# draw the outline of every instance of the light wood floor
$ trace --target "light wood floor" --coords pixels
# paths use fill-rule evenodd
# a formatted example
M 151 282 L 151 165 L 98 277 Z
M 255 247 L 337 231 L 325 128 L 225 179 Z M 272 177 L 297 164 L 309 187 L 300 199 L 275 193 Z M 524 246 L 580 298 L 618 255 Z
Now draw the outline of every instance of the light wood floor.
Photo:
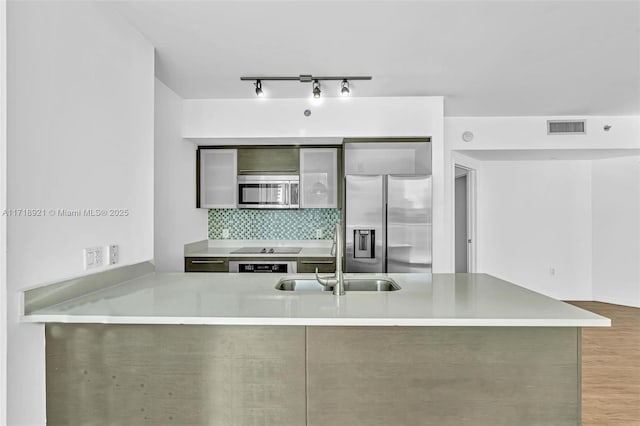
M 584 426 L 597 426 L 640 425 L 640 308 L 634 308 L 597 302 L 568 302 L 574 305 L 612 319 L 612 328 L 583 328 L 582 335 L 582 418 Z

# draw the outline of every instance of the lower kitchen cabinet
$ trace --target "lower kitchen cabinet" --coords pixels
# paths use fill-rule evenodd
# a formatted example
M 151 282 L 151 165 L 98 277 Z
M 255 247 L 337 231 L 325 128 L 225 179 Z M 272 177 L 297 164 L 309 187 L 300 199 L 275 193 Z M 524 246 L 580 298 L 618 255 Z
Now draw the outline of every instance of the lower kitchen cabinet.
M 185 260 L 185 272 L 229 272 L 229 267 L 228 258 L 199 257 L 186 257 Z
M 331 257 L 323 258 L 319 258 L 316 257 L 312 258 L 302 258 L 298 259 L 297 264 L 297 273 L 311 273 L 315 272 L 316 267 L 319 272 L 326 273 L 331 272 L 335 272 L 336 268 L 335 258 Z
M 306 425 L 305 327 L 111 324 L 48 324 L 46 328 L 46 369 L 47 425 L 81 426 L 86 425 L 142 425 L 239 426 L 299 426 Z
M 349 425 L 358 426 L 448 426 L 579 425 L 580 407 L 579 374 L 580 347 L 579 330 L 567 327 L 334 327 L 313 326 L 306 329 L 307 426 Z
M 45 326 L 47 425 L 154 425 L 231 426 L 385 426 L 536 425 L 573 426 L 580 424 L 580 328 L 568 327 L 396 327 L 124 324 L 78 324 L 52 323 Z M 264 298 L 260 303 L 274 303 L 278 300 Z

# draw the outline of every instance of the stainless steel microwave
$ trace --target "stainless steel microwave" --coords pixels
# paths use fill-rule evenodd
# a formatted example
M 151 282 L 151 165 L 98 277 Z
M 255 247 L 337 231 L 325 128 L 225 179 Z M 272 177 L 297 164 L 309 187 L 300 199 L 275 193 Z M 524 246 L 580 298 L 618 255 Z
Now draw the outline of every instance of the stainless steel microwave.
M 299 208 L 299 175 L 242 175 L 238 177 L 238 208 L 271 209 L 295 209 Z

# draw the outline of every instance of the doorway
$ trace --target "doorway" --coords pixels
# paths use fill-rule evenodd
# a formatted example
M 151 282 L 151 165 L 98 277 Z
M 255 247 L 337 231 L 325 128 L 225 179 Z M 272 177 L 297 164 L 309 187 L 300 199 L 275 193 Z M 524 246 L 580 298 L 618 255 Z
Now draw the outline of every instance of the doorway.
M 454 200 L 454 222 L 455 234 L 454 238 L 455 254 L 455 273 L 466 273 L 475 272 L 475 246 L 474 242 L 475 224 L 475 170 L 456 164 L 455 169 Z

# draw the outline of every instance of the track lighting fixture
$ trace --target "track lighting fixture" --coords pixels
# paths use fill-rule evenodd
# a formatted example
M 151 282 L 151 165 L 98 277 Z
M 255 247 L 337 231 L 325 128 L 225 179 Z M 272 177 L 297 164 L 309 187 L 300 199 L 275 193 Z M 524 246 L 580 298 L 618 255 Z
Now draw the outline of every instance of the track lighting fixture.
M 313 97 L 317 99 L 321 97 L 321 93 L 320 84 L 318 80 L 316 78 L 313 83 Z
M 262 88 L 261 80 L 259 79 L 257 79 L 255 84 L 254 84 L 256 88 L 255 90 L 256 96 L 261 97 L 265 96 L 264 95 Z
M 321 97 L 321 93 L 320 80 L 328 80 L 341 81 L 341 85 L 339 94 L 346 97 L 351 95 L 349 80 L 372 80 L 372 76 L 322 76 L 300 75 L 296 77 L 283 77 L 253 76 L 239 77 L 243 81 L 255 81 L 255 92 L 258 97 L 264 96 L 264 93 L 262 89 L 262 81 L 266 80 L 273 81 L 297 81 L 303 83 L 312 83 L 312 91 L 313 97 L 317 99 Z
M 340 91 L 341 96 L 346 97 L 350 95 L 349 84 L 348 80 L 347 79 L 343 79 L 341 85 L 341 93 Z

